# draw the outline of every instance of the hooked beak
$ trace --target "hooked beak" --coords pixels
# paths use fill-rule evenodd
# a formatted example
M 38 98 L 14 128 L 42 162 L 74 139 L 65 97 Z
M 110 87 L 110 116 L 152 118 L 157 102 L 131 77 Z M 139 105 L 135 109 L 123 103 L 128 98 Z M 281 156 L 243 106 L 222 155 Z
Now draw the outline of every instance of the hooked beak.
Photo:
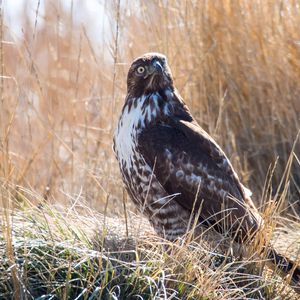
M 163 74 L 163 68 L 160 63 L 159 61 L 155 60 L 154 60 L 149 67 L 148 70 L 149 75 L 152 75 L 154 73 L 158 73 Z

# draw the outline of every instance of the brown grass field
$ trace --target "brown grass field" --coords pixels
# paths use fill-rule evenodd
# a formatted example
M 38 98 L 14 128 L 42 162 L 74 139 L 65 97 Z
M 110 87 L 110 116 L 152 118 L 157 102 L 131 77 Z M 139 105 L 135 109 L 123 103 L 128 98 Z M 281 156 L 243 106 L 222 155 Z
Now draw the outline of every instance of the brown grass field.
M 300 104 L 300 0 L 278 0 L 158 1 L 127 0 L 71 1 L 50 0 L 44 1 L 15 1 L 19 6 L 14 19 L 8 17 L 8 0 L 0 1 L 0 251 L 0 299 L 242 299 L 297 299 L 297 295 L 275 274 L 263 267 L 264 261 L 249 254 L 238 260 L 225 255 L 218 264 L 219 255 L 204 243 L 185 245 L 169 245 L 172 251 L 167 251 L 148 226 L 137 213 L 124 191 L 117 164 L 112 151 L 112 137 L 126 94 L 126 74 L 132 60 L 143 53 L 153 51 L 166 54 L 175 79 L 175 84 L 201 126 L 211 134 L 226 152 L 243 183 L 253 191 L 255 202 L 270 225 L 273 241 L 281 251 L 300 260 Z M 140 220 L 139 225 L 133 224 L 130 219 Z M 143 234 L 136 235 L 136 225 Z

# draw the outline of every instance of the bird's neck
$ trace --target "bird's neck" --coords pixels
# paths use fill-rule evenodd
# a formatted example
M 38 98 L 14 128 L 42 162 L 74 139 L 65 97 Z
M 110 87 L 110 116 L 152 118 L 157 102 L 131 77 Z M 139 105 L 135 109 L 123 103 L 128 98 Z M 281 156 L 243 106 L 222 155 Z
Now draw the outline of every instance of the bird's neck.
M 128 97 L 124 106 L 123 111 L 129 113 L 134 109 L 141 117 L 141 128 L 145 127 L 150 126 L 157 123 L 168 123 L 168 120 L 176 118 L 181 119 L 188 121 L 192 121 L 193 119 L 187 107 L 180 96 L 178 92 L 172 88 L 166 88 L 166 89 L 153 92 L 145 94 L 140 97 Z

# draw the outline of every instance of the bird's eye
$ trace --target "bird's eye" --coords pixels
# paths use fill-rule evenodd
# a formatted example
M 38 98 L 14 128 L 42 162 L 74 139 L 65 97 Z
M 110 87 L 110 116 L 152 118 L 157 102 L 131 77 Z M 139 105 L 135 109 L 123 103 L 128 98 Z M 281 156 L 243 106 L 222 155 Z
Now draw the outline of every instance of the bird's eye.
M 137 69 L 137 73 L 139 74 L 143 74 L 145 70 L 145 68 L 141 66 L 140 65 Z

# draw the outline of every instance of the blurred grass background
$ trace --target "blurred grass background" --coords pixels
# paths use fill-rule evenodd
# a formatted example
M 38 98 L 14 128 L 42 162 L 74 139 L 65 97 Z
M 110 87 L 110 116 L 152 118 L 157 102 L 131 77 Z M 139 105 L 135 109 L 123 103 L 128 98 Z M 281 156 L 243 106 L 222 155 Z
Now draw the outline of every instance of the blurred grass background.
M 217 140 L 231 160 L 243 183 L 252 189 L 255 202 L 260 206 L 268 202 L 264 210 L 264 217 L 270 228 L 269 240 L 274 230 L 273 241 L 279 251 L 296 260 L 299 256 L 300 142 L 296 137 L 300 127 L 300 1 L 288 0 L 263 1 L 257 0 L 179 1 L 79 0 L 0 0 L 0 255 L 0 299 L 138 299 L 265 299 L 299 299 L 282 282 L 277 275 L 264 267 L 265 262 L 249 253 L 240 259 L 227 254 L 219 256 L 218 247 L 211 246 L 202 236 L 197 244 L 168 244 L 169 253 L 161 240 L 151 237 L 152 230 L 132 213 L 135 209 L 124 192 L 117 163 L 112 152 L 112 137 L 126 94 L 126 75 L 131 62 L 135 57 L 150 51 L 162 52 L 167 55 L 175 80 L 176 86 L 200 124 Z
M 0 94 L 0 176 L 2 181 L 31 189 L 46 198 L 48 202 L 72 203 L 79 198 L 98 210 L 103 212 L 108 201 L 107 211 L 122 213 L 123 190 L 118 168 L 112 152 L 112 135 L 126 95 L 126 74 L 132 60 L 145 52 L 156 51 L 167 55 L 175 80 L 176 86 L 198 121 L 218 142 L 224 149 L 244 183 L 253 190 L 255 202 L 260 203 L 266 179 L 276 162 L 269 193 L 275 193 L 281 180 L 300 125 L 300 2 L 291 0 L 281 1 L 238 0 L 202 1 L 100 1 L 14 1 L 1 2 L 1 38 L 0 63 L 1 67 Z M 299 140 L 295 145 L 287 196 L 295 212 L 299 213 L 300 183 L 299 161 L 300 149 Z

